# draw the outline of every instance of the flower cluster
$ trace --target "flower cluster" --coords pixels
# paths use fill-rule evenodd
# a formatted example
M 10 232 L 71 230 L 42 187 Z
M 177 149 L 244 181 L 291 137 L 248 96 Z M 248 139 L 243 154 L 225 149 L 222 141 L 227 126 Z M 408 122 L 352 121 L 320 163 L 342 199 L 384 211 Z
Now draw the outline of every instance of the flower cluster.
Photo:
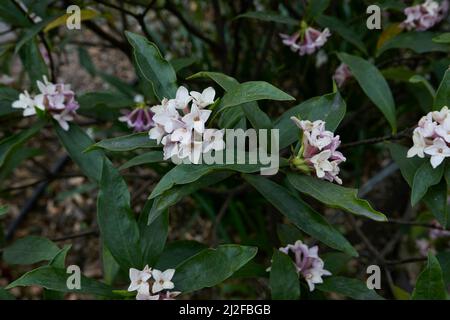
M 418 127 L 413 132 L 413 146 L 408 150 L 407 157 L 410 158 L 416 156 L 423 158 L 427 155 L 431 156 L 430 162 L 433 168 L 437 167 L 442 163 L 445 158 L 450 157 L 450 112 L 447 106 L 438 111 L 429 112 L 426 116 L 422 117 L 418 123 Z
M 307 27 L 304 31 L 297 32 L 292 35 L 280 34 L 283 44 L 290 47 L 292 51 L 298 52 L 300 56 L 306 55 L 310 55 L 314 53 L 326 43 L 328 38 L 332 35 L 327 27 L 322 32 L 318 30 L 311 27 Z
M 344 84 L 353 76 L 349 67 L 347 64 L 341 63 L 338 68 L 337 68 L 333 77 L 336 83 L 339 88 L 343 87 Z
M 73 121 L 74 117 L 79 106 L 75 98 L 75 93 L 71 90 L 69 85 L 63 84 L 54 84 L 48 81 L 44 75 L 44 82 L 37 81 L 37 85 L 39 89 L 40 93 L 32 98 L 27 91 L 25 91 L 19 95 L 19 100 L 13 102 L 12 107 L 15 108 L 23 109 L 23 115 L 26 116 L 36 115 L 36 109 L 47 112 L 49 114 L 56 120 L 63 129 L 67 131 L 69 128 L 68 122 Z
M 294 245 L 290 244 L 283 248 L 278 249 L 282 252 L 286 254 L 293 253 L 295 258 L 295 263 L 298 273 L 302 275 L 306 281 L 311 292 L 315 289 L 315 284 L 319 284 L 323 282 L 322 276 L 328 276 L 332 273 L 324 269 L 324 263 L 322 259 L 318 256 L 318 247 L 316 246 L 309 248 L 299 240 L 297 240 Z
M 120 122 L 126 122 L 128 127 L 133 129 L 135 132 L 139 132 L 148 131 L 154 126 L 153 117 L 153 113 L 147 105 L 145 104 L 143 96 L 137 95 L 134 100 L 136 107 L 131 111 L 124 111 L 124 116 L 118 118 Z
M 204 108 L 214 103 L 215 91 L 212 87 L 207 88 L 201 93 L 194 91 L 189 92 L 184 86 L 178 88 L 175 99 L 163 99 L 162 104 L 152 107 L 151 110 L 154 114 L 153 119 L 155 125 L 149 132 L 150 139 L 155 139 L 164 145 L 164 159 L 166 160 L 170 158 L 178 160 L 187 158 L 192 163 L 199 163 L 200 157 L 202 153 L 206 153 L 212 150 L 219 151 L 225 149 L 225 144 L 223 138 L 224 134 L 223 130 L 213 129 L 206 129 L 205 125 L 211 114 L 211 110 L 205 110 Z
M 295 168 L 308 173 L 313 169 L 318 178 L 327 180 L 331 182 L 335 181 L 339 184 L 342 184 L 342 180 L 338 176 L 340 171 L 339 164 L 347 160 L 337 149 L 341 143 L 339 135 L 334 136 L 333 132 L 325 130 L 325 121 L 319 120 L 312 122 L 307 120 L 303 121 L 295 117 L 291 117 L 291 118 L 299 128 L 303 130 L 302 145 L 298 154 L 292 161 Z
M 175 271 L 174 269 L 168 269 L 163 272 L 157 269 L 153 269 L 146 265 L 142 271 L 134 268 L 129 268 L 129 275 L 131 283 L 128 289 L 129 292 L 137 291 L 136 300 L 174 300 L 172 299 L 181 293 L 179 292 L 173 292 L 167 291 L 174 288 L 174 283 L 171 281 L 174 275 Z M 151 287 L 151 294 L 150 291 L 150 285 Z
M 424 3 L 406 8 L 404 12 L 407 17 L 406 19 L 402 24 L 407 30 L 411 30 L 424 31 L 429 29 L 444 19 L 447 14 L 449 5 L 448 0 L 442 1 L 440 5 L 437 1 L 430 0 L 426 0 Z

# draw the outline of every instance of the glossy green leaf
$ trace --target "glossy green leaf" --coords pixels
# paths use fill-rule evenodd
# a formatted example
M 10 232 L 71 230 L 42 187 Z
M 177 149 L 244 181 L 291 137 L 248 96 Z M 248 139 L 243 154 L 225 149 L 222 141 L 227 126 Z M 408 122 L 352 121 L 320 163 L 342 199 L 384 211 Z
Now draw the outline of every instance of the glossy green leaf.
M 68 289 L 67 283 L 68 277 L 72 274 L 66 273 L 66 269 L 57 268 L 50 266 L 43 266 L 26 273 L 18 279 L 7 286 L 6 289 L 9 289 L 20 286 L 40 286 L 50 290 L 83 294 L 90 294 L 110 298 L 118 297 L 113 292 L 111 287 L 95 280 L 88 278 L 82 275 L 81 278 L 81 289 Z
M 434 186 L 430 187 L 423 199 L 424 202 L 441 225 L 445 226 L 449 224 L 450 219 L 449 215 L 447 195 L 447 189 L 448 191 L 447 185 L 443 179 L 440 183 Z
M 149 198 L 152 199 L 162 194 L 176 185 L 181 185 L 193 182 L 210 173 L 218 171 L 234 171 L 244 173 L 251 173 L 259 171 L 261 169 L 261 165 L 257 164 L 215 164 L 211 165 L 201 164 L 181 164 L 176 166 L 167 173 L 166 173 L 153 190 Z
M 365 54 L 367 54 L 366 46 L 358 34 L 352 29 L 340 20 L 331 16 L 321 15 L 316 18 L 316 22 L 323 28 L 330 28 L 331 32 L 337 34 L 354 46 L 358 49 Z
M 6 115 L 9 114 L 16 112 L 21 112 L 17 109 L 12 108 L 12 103 L 16 100 L 17 100 L 19 96 L 19 92 L 16 90 L 8 87 L 4 87 L 0 86 L 0 116 Z
M 289 172 L 287 176 L 290 183 L 299 191 L 310 196 L 331 207 L 339 208 L 359 216 L 363 216 L 376 221 L 386 221 L 387 219 L 385 215 L 373 209 L 367 201 L 357 197 L 357 190 L 344 187 L 306 175 L 301 175 Z
M 299 139 L 300 130 L 290 118 L 293 116 L 299 117 L 300 119 L 313 121 L 318 120 L 322 120 L 326 122 L 326 129 L 334 132 L 345 115 L 346 111 L 346 105 L 339 92 L 337 92 L 321 96 L 312 98 L 286 111 L 275 123 L 275 128 L 279 129 L 280 141 L 280 149 L 285 148 Z
M 316 212 L 304 202 L 292 195 L 287 189 L 261 176 L 253 175 L 243 175 L 244 179 L 254 187 L 259 192 L 278 210 L 284 215 L 301 230 L 332 248 L 345 252 L 353 256 L 358 256 L 357 252 L 347 240 L 343 237 L 341 233 L 331 226 L 321 215 Z
M 32 264 L 43 261 L 51 261 L 60 250 L 58 246 L 48 239 L 46 238 L 34 236 L 28 236 L 17 240 L 10 246 L 4 249 L 3 258 L 6 263 L 11 264 L 16 264 L 23 265 Z
M 321 291 L 328 292 L 332 292 L 337 293 L 356 300 L 383 300 L 383 298 L 377 294 L 374 290 L 368 289 L 367 285 L 359 280 L 355 279 L 338 276 L 333 276 L 331 277 L 324 277 L 323 284 L 317 285 L 317 289 Z
M 222 245 L 214 249 L 206 249 L 186 260 L 176 267 L 176 271 L 173 280 L 176 290 L 186 293 L 198 290 L 207 287 L 212 287 L 222 282 L 231 276 L 238 270 L 251 260 L 256 255 L 257 251 L 256 247 L 233 245 Z
M 349 66 L 353 75 L 365 93 L 370 99 L 379 109 L 383 114 L 391 126 L 393 132 L 396 132 L 397 128 L 395 104 L 391 90 L 388 84 L 378 69 L 371 63 L 357 56 L 351 55 L 344 53 L 339 53 L 338 55 L 341 61 Z
M 287 255 L 283 253 L 276 249 L 272 257 L 272 262 L 270 274 L 270 282 L 271 293 L 272 299 L 277 300 L 295 300 L 299 299 L 300 295 L 300 287 L 298 274 L 295 266 L 291 258 Z
M 88 153 L 93 150 L 97 150 L 102 149 L 107 151 L 116 152 L 122 152 L 131 151 L 142 148 L 153 148 L 157 147 L 156 140 L 149 139 L 148 133 L 137 133 L 123 136 L 114 138 L 106 139 L 91 145 L 83 152 Z
M 9 291 L 8 291 L 3 288 L 0 288 L 0 300 L 15 300 L 14 294 L 13 296 Z
M 156 219 L 152 224 L 148 224 L 149 214 L 149 209 L 144 208 L 139 217 L 138 224 L 139 226 L 140 242 L 143 264 L 153 266 L 156 262 L 163 251 L 168 234 L 169 222 L 169 215 L 167 210 Z M 150 206 L 152 205 L 151 201 L 144 206 Z
M 105 157 L 101 151 L 96 151 L 88 153 L 84 153 L 83 151 L 95 142 L 79 127 L 72 123 L 68 131 L 63 130 L 59 125 L 55 124 L 55 131 L 60 141 L 72 159 L 79 167 L 83 173 L 85 175 L 93 181 L 97 183 L 100 181 L 102 167 L 102 163 Z
M 446 44 L 450 44 L 450 32 L 445 32 L 447 33 L 443 33 L 436 36 L 432 39 L 433 41 L 433 42 Z
M 450 107 L 450 70 L 447 69 L 440 85 L 436 93 L 436 96 L 434 101 L 434 105 L 433 109 L 436 110 L 440 110 L 443 106 L 447 106 Z
M 325 269 L 329 271 L 334 275 L 336 275 L 347 270 L 349 261 L 353 258 L 344 253 L 338 252 L 329 252 L 322 255 L 321 256 L 322 259 L 324 263 L 324 269 Z
M 235 19 L 244 18 L 256 19 L 258 20 L 283 24 L 292 25 L 298 25 L 299 21 L 290 17 L 282 15 L 277 12 L 269 11 L 250 11 L 243 14 L 238 15 Z
M 250 102 L 261 100 L 289 101 L 293 101 L 296 99 L 291 96 L 270 84 L 266 82 L 262 81 L 251 81 L 249 82 L 245 82 L 236 86 L 224 95 L 219 106 L 219 110 L 222 111 L 228 108 Z
M 100 231 L 103 240 L 113 256 L 122 268 L 127 269 L 131 267 L 138 268 L 142 266 L 142 259 L 140 247 L 139 228 L 130 207 L 130 196 L 127 185 L 116 169 L 114 169 L 110 163 L 105 161 L 102 172 L 97 205 L 97 214 Z
M 174 98 L 177 89 L 176 76 L 175 72 L 171 64 L 163 58 L 159 50 L 156 45 L 150 42 L 144 37 L 127 31 L 125 33 L 129 42 L 133 47 L 133 51 L 136 63 L 141 73 L 145 78 L 148 81 L 152 84 L 154 92 L 160 101 L 164 98 Z
M 162 194 L 156 197 L 153 202 L 148 215 L 148 223 L 150 224 L 165 211 L 165 210 L 174 205 L 188 195 L 202 188 L 210 186 L 220 182 L 220 181 L 224 180 L 232 175 L 232 172 L 220 172 L 216 173 L 213 173 L 202 177 L 195 181 L 191 183 L 176 186 L 166 191 Z M 148 209 L 146 206 L 144 210 Z
M 43 128 L 45 123 L 40 121 L 33 125 L 29 128 L 21 131 L 6 138 L 0 141 L 0 168 L 5 164 L 5 162 L 12 153 L 23 145 L 27 141 L 36 134 Z
M 42 80 L 44 75 L 48 77 L 48 68 L 39 50 L 38 45 L 36 39 L 31 39 L 22 46 L 19 52 L 19 55 L 23 65 L 29 76 L 31 84 L 33 88 L 37 88 L 36 80 Z
M 412 188 L 411 198 L 411 202 L 412 206 L 416 205 L 425 195 L 430 187 L 435 185 L 439 183 L 444 173 L 444 169 L 445 165 L 440 165 L 435 169 L 431 166 L 430 162 L 426 161 L 419 168 L 415 173 Z
M 443 274 L 443 279 L 446 286 L 450 286 L 450 251 L 445 251 L 437 254 L 436 258 L 437 258 L 441 267 Z
M 56 17 L 54 16 L 50 17 L 47 17 L 43 20 L 26 29 L 19 39 L 15 47 L 15 54 L 17 54 L 24 44 L 33 39 L 38 33 L 42 31 L 45 26 L 52 20 Z
M 184 58 L 177 58 L 170 60 L 170 64 L 171 64 L 173 68 L 176 73 L 181 70 L 190 66 L 194 64 L 198 61 L 196 57 L 188 57 Z
M 445 286 L 443 278 L 442 270 L 438 260 L 432 253 L 428 253 L 428 259 L 427 264 L 425 268 L 419 275 L 417 279 L 415 288 L 412 294 L 412 300 L 445 300 L 447 296 L 447 292 Z
M 186 240 L 172 242 L 167 244 L 154 267 L 160 270 L 164 270 L 170 268 L 175 268 L 183 262 L 188 259 L 206 249 L 208 249 L 206 245 L 199 242 Z
M 131 159 L 125 163 L 121 166 L 120 166 L 119 170 L 123 170 L 128 168 L 145 164 L 148 164 L 165 161 L 163 159 L 163 152 L 161 151 L 151 151 L 139 155 Z
M 383 53 L 389 50 L 394 49 L 409 49 L 419 54 L 431 52 L 449 52 L 450 46 L 446 44 L 433 42 L 432 38 L 434 38 L 436 34 L 432 32 L 405 32 L 407 33 L 402 33 L 389 40 L 384 43 L 382 47 L 377 50 L 377 56 L 379 56 Z

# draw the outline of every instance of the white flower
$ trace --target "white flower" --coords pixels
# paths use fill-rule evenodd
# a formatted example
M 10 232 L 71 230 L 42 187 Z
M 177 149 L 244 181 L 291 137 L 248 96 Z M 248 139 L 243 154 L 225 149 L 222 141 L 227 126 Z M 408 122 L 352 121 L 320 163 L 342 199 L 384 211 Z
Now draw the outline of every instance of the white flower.
M 162 106 L 163 110 L 159 110 L 159 108 L 151 108 L 151 110 L 156 113 L 153 117 L 153 121 L 157 124 L 163 127 L 166 133 L 172 133 L 174 130 L 183 126 L 183 124 L 180 120 L 180 116 L 178 112 L 173 105 L 167 104 L 166 106 Z
M 19 99 L 13 102 L 12 106 L 13 108 L 17 108 L 24 109 L 23 112 L 23 116 L 30 116 L 36 114 L 35 106 L 36 106 L 34 99 L 32 99 L 27 91 L 25 91 L 19 95 Z M 38 108 L 42 109 L 41 107 Z
M 163 290 L 169 290 L 174 288 L 174 284 L 171 280 L 176 270 L 172 269 L 168 269 L 163 272 L 159 271 L 161 270 L 154 269 L 152 273 L 154 281 L 152 288 L 152 293 L 157 293 Z
M 186 114 L 182 119 L 182 120 L 189 129 L 193 129 L 197 132 L 199 133 L 203 133 L 205 129 L 205 124 L 207 121 L 211 113 L 211 110 L 203 110 L 198 108 L 197 105 L 193 104 L 190 113 Z
M 435 131 L 435 133 L 441 137 L 448 143 L 450 143 L 450 118 L 446 118 L 440 125 L 436 126 Z
M 141 293 L 138 292 L 136 296 L 136 300 L 159 300 L 160 298 L 160 296 L 158 295 L 150 295 L 149 293 L 145 294 Z
M 331 155 L 331 151 L 329 150 L 324 150 L 310 159 L 311 163 L 313 164 L 316 171 L 316 174 L 318 178 L 322 178 L 325 176 L 325 172 L 329 171 L 328 172 L 333 170 L 333 167 L 329 160 L 329 158 Z
M 195 91 L 191 91 L 190 94 L 193 97 L 194 101 L 193 100 L 194 105 L 196 105 L 200 108 L 204 108 L 214 103 L 215 91 L 212 87 L 209 87 L 205 89 L 200 93 Z
M 171 135 L 171 141 L 174 142 L 178 142 L 184 145 L 187 145 L 191 143 L 192 137 L 192 130 L 187 130 L 189 129 L 182 127 L 184 128 L 179 128 L 173 131 L 173 132 Z
M 173 105 L 176 109 L 185 109 L 188 105 L 192 98 L 189 94 L 188 90 L 183 86 L 180 86 L 177 91 L 175 99 L 173 99 L 169 100 L 169 104 Z
M 212 150 L 219 151 L 225 149 L 225 143 L 223 139 L 224 135 L 224 134 L 223 130 L 211 129 L 206 129 L 203 135 L 204 144 L 203 145 L 203 152 L 206 153 Z
M 179 151 L 179 155 L 178 153 L 180 159 L 188 158 L 191 163 L 195 164 L 199 164 L 200 162 L 202 152 L 202 148 L 203 144 L 201 141 L 197 141 L 193 140 L 190 144 L 184 145 L 180 145 Z
M 162 139 L 166 133 L 166 132 L 162 126 L 158 126 L 158 125 L 150 129 L 149 134 L 149 138 L 157 140 L 157 144 L 160 144 Z
M 424 155 L 424 150 L 427 146 L 425 139 L 422 134 L 420 129 L 421 128 L 417 128 L 414 130 L 413 137 L 413 147 L 410 148 L 407 153 L 407 157 L 410 158 L 416 156 L 416 155 L 423 159 Z
M 161 143 L 164 145 L 163 150 L 163 160 L 167 160 L 173 157 L 178 156 L 179 152 L 179 145 L 177 142 L 173 142 L 170 135 L 167 135 L 162 138 Z
M 450 149 L 442 138 L 436 138 L 431 146 L 426 147 L 423 151 L 427 154 L 432 156 L 430 161 L 433 168 L 435 168 L 441 164 L 445 158 L 450 156 Z
M 151 269 L 147 266 L 141 271 L 139 270 L 134 268 L 130 268 L 129 271 L 129 277 L 131 281 L 131 283 L 128 289 L 128 291 L 137 291 L 143 295 L 147 294 L 148 296 L 149 292 L 149 285 L 148 280 L 152 277 L 152 273 Z
M 297 271 L 299 273 L 303 276 L 307 283 L 311 292 L 315 289 L 315 284 L 323 282 L 322 276 L 327 276 L 332 274 L 329 271 L 324 269 L 324 264 L 322 259 L 318 255 L 318 247 L 316 246 L 309 248 L 299 240 L 297 240 L 294 245 L 290 244 L 283 248 L 278 249 L 282 252 L 288 255 L 290 251 L 294 254 Z
M 441 123 L 445 121 L 449 116 L 450 113 L 448 108 L 449 107 L 445 106 L 439 111 L 433 111 L 432 114 L 432 118 L 439 123 Z

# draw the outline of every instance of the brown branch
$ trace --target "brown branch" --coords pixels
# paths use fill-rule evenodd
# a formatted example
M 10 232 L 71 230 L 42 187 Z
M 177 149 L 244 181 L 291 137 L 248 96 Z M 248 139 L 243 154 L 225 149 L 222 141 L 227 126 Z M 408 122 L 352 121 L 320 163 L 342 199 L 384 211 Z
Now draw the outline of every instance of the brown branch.
M 90 230 L 74 234 L 67 235 L 59 237 L 52 238 L 49 240 L 56 242 L 70 240 L 79 238 L 84 237 L 93 236 L 97 236 L 99 235 L 99 231 L 96 227 L 95 229 Z
M 411 128 L 410 128 L 403 130 L 403 131 L 393 135 L 387 135 L 387 136 L 371 138 L 352 142 L 340 145 L 340 149 L 344 149 L 363 145 L 374 144 L 382 142 L 397 140 L 410 137 L 411 135 Z
M 449 229 L 447 229 L 445 228 L 437 225 L 425 223 L 416 222 L 412 221 L 406 221 L 394 219 L 390 219 L 386 222 L 389 223 L 402 225 L 409 226 L 415 226 L 425 228 L 441 230 L 445 231 Z

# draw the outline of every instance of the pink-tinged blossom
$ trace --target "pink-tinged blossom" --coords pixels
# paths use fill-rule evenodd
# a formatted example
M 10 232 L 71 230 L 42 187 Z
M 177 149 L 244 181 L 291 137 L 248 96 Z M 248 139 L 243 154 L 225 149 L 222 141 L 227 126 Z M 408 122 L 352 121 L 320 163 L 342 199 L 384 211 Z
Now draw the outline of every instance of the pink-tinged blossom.
M 325 121 L 319 120 L 313 122 L 306 120 L 302 121 L 295 117 L 291 117 L 291 120 L 303 131 L 302 142 L 302 146 L 298 155 L 292 161 L 292 163 L 297 169 L 308 172 L 313 171 L 318 178 L 342 184 L 342 180 L 338 176 L 340 170 L 339 165 L 347 160 L 337 149 L 341 143 L 339 135 L 334 136 L 332 132 L 325 130 Z
M 177 162 L 186 159 L 195 164 L 199 163 L 201 158 L 201 154 L 209 152 L 213 150 L 217 151 L 225 149 L 225 144 L 223 140 L 223 131 L 215 129 L 206 129 L 206 123 L 210 117 L 211 111 L 204 108 L 214 103 L 215 92 L 212 87 L 207 88 L 201 92 L 192 91 L 189 93 L 185 87 L 179 87 L 175 99 L 163 99 L 162 104 L 152 107 L 154 126 L 149 132 L 149 138 L 156 140 L 163 145 L 164 159 L 171 159 Z
M 153 113 L 148 106 L 140 106 L 130 111 L 125 111 L 125 116 L 119 117 L 119 121 L 126 122 L 128 127 L 133 129 L 136 132 L 141 132 L 150 130 L 154 126 L 153 117 Z
M 315 284 L 319 284 L 323 282 L 322 277 L 332 275 L 331 272 L 324 269 L 324 264 L 323 260 L 319 257 L 318 252 L 318 247 L 316 246 L 310 248 L 306 245 L 301 242 L 303 241 L 297 240 L 294 245 L 290 244 L 283 248 L 278 249 L 282 252 L 288 255 L 291 253 L 295 256 L 294 257 L 297 272 L 303 276 L 307 283 L 310 291 L 313 291 L 315 288 Z
M 410 158 L 416 156 L 423 158 L 426 156 L 430 156 L 430 162 L 433 168 L 435 168 L 442 164 L 444 160 L 450 156 L 450 110 L 445 106 L 439 111 L 430 112 L 419 120 L 418 125 L 414 130 L 412 138 L 413 140 L 413 146 L 408 150 L 407 157 Z
M 446 16 L 448 12 L 449 5 L 448 0 L 443 0 L 440 4 L 436 1 L 431 0 L 427 0 L 423 3 L 409 7 L 407 7 L 404 11 L 406 18 L 402 24 L 407 30 L 425 31 L 431 28 L 443 20 Z
M 347 64 L 341 63 L 338 68 L 337 68 L 333 77 L 336 83 L 339 88 L 343 87 L 346 82 L 351 78 L 352 78 L 352 74 L 350 69 Z
M 174 300 L 174 297 L 178 296 L 181 292 L 176 291 L 172 292 L 168 290 L 174 289 L 175 284 L 171 281 L 176 271 L 173 269 L 169 269 L 162 271 L 150 268 L 147 264 L 142 271 L 134 268 L 129 268 L 130 285 L 127 291 L 137 291 L 136 300 Z
M 285 34 L 280 34 L 283 44 L 284 44 L 290 47 L 293 52 L 298 52 L 300 56 L 307 55 L 311 55 L 319 49 L 326 43 L 328 38 L 332 35 L 327 27 L 322 31 L 320 31 L 311 27 L 307 27 L 303 32 L 297 32 L 290 36 Z
M 436 240 L 442 238 L 450 238 L 450 230 L 447 230 L 443 229 L 441 225 L 435 220 L 433 220 L 431 224 L 437 228 L 434 228 L 430 229 L 429 234 L 429 235 L 432 240 Z
M 70 88 L 70 86 L 62 83 L 54 84 L 48 81 L 44 75 L 44 81 L 37 81 L 37 85 L 40 93 L 33 97 L 30 96 L 27 91 L 20 95 L 18 100 L 13 103 L 12 107 L 24 109 L 24 116 L 27 116 L 36 114 L 36 108 L 44 111 L 54 118 L 66 132 L 69 128 L 68 122 L 73 121 L 77 110 L 79 107 L 78 103 L 75 99 L 75 93 Z

